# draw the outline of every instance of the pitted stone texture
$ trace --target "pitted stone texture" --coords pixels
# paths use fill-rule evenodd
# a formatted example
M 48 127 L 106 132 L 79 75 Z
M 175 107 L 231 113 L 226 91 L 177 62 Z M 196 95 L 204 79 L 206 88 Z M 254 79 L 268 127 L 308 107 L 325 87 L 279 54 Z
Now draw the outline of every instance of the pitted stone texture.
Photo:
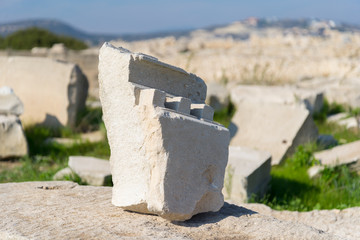
M 73 126 L 76 120 L 76 116 L 79 110 L 85 106 L 85 101 L 87 96 L 88 84 L 86 77 L 82 74 L 81 70 L 74 64 L 37 57 L 0 57 L 0 85 L 5 85 L 13 88 L 17 96 L 21 99 L 24 104 L 24 113 L 21 117 L 24 124 L 42 124 L 53 127 L 57 127 L 66 125 Z
M 79 177 L 89 185 L 98 186 L 102 186 L 106 184 L 111 178 L 111 174 L 109 161 L 92 157 L 80 156 L 70 156 L 68 164 L 71 170 L 76 173 Z
M 225 174 L 223 193 L 226 200 L 229 200 L 233 203 L 240 204 L 246 202 L 254 194 L 261 198 L 266 190 L 271 177 L 270 178 L 271 162 L 271 157 L 270 153 L 256 150 L 244 147 L 237 147 L 229 146 L 229 159 Z
M 0 159 L 4 158 L 15 157 L 20 157 L 26 155 L 28 151 L 27 143 L 21 123 L 17 116 L 9 115 L 11 116 L 0 115 Z
M 22 114 L 24 110 L 24 109 L 23 105 L 21 101 L 15 94 L 13 90 L 9 87 L 0 87 L 0 114 L 5 115 L 14 115 L 18 116 Z
M 206 86 L 202 80 L 182 70 L 160 62 L 151 57 L 140 54 L 134 54 L 124 49 L 118 49 L 106 43 L 100 49 L 99 62 L 99 71 L 100 95 L 111 153 L 110 161 L 113 181 L 114 185 L 112 203 L 129 210 L 146 213 L 154 213 L 170 220 L 185 220 L 200 212 L 213 211 L 219 210 L 223 204 L 223 196 L 221 192 L 228 155 L 229 132 L 225 127 L 211 121 L 205 121 L 171 108 L 166 108 L 166 96 L 188 98 L 194 103 L 204 104 L 206 92 Z
M 166 220 L 153 215 L 138 214 L 119 209 L 111 204 L 111 187 L 80 186 L 71 182 L 27 182 L 25 183 L 12 183 L 0 184 L 0 238 L 5 240 L 16 239 L 120 239 L 128 238 L 135 239 L 286 239 L 322 239 L 331 240 L 348 238 L 349 239 L 358 239 L 360 231 L 359 214 L 359 208 L 353 208 L 344 210 L 316 211 L 305 213 L 269 211 L 261 210 L 261 205 L 245 205 L 246 208 L 226 203 L 218 213 L 206 213 L 200 214 L 185 222 L 179 223 L 170 223 Z M 268 215 L 272 215 L 287 220 L 280 220 Z M 309 226 L 317 226 L 320 230 Z M 254 212 L 260 210 L 260 214 Z M 339 234 L 342 238 L 335 235 Z
M 316 126 L 308 110 L 298 106 L 289 106 L 280 104 L 260 102 L 243 102 L 237 104 L 237 111 L 232 119 L 232 123 L 229 127 L 232 137 L 230 144 L 233 146 L 242 146 L 267 151 L 271 153 L 272 157 L 272 165 L 280 164 L 283 159 L 287 156 L 293 153 L 298 145 L 317 140 L 318 135 Z

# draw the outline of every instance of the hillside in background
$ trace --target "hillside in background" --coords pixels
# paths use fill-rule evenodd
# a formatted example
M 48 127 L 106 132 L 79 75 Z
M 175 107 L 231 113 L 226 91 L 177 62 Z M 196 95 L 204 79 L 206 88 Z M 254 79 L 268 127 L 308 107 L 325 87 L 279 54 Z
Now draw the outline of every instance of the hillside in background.
M 176 31 L 163 31 L 147 33 L 131 34 L 99 34 L 86 32 L 76 28 L 66 23 L 57 20 L 45 19 L 37 19 L 33 20 L 27 20 L 0 24 L 0 35 L 4 37 L 19 30 L 34 27 L 46 29 L 56 34 L 70 36 L 85 41 L 91 45 L 97 45 L 103 42 L 117 39 L 121 39 L 125 41 L 133 41 L 144 40 L 161 37 L 173 36 L 177 38 L 179 37 L 188 36 L 194 29 L 190 30 Z M 247 36 L 253 31 L 261 31 L 265 29 L 272 28 L 282 29 L 285 34 L 291 31 L 301 31 L 301 34 L 310 35 L 321 35 L 321 29 L 326 28 L 330 28 L 334 30 L 352 32 L 360 32 L 360 26 L 343 23 L 336 23 L 330 20 L 306 19 L 275 19 L 277 18 L 265 19 L 249 18 L 245 20 L 239 21 L 246 28 L 239 31 L 226 32 L 226 34 L 218 33 L 223 37 L 232 37 L 236 39 L 247 39 Z M 226 24 L 206 27 L 202 30 L 211 31 L 218 29 L 223 29 L 234 24 Z
M 26 20 L 14 22 L 6 23 L 0 23 L 0 36 L 4 37 L 17 31 L 28 28 L 35 27 L 47 30 L 56 34 L 70 36 L 84 41 L 91 45 L 96 45 L 103 42 L 121 38 L 126 41 L 130 41 L 139 40 L 149 39 L 157 37 L 174 36 L 179 36 L 187 33 L 187 31 L 165 32 L 146 33 L 138 34 L 103 34 L 89 33 L 76 28 L 66 23 L 57 20 L 43 19 L 37 19 L 33 20 Z

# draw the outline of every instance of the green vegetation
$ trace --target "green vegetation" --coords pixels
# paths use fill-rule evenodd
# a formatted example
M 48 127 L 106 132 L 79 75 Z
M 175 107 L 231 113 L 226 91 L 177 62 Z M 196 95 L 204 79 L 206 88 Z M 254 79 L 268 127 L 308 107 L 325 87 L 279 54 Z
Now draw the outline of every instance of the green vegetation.
M 229 103 L 227 107 L 222 109 L 218 111 L 215 111 L 214 114 L 213 120 L 225 126 L 226 127 L 228 127 L 230 123 L 232 118 L 236 111 L 234 104 L 229 100 Z
M 329 104 L 325 98 L 324 103 L 322 110 L 318 113 L 314 115 L 314 119 L 317 126 L 320 134 L 326 134 L 333 135 L 334 137 L 340 144 L 349 143 L 360 139 L 360 134 L 358 130 L 351 129 L 347 129 L 345 126 L 341 126 L 335 123 L 326 121 L 327 117 L 331 115 L 343 112 L 347 112 L 349 116 L 357 116 L 358 113 L 358 109 L 350 109 L 352 108 L 337 103 L 333 103 Z
M 92 156 L 105 159 L 108 159 L 110 155 L 110 149 L 107 141 L 105 140 L 100 142 L 92 143 L 85 141 L 80 141 L 69 145 L 65 145 L 54 142 L 46 142 L 46 139 L 53 137 L 63 137 L 79 139 L 79 133 L 82 131 L 74 131 L 68 128 L 53 129 L 37 126 L 27 126 L 25 129 L 25 134 L 28 142 L 29 150 L 29 155 L 22 158 L 15 162 L 16 166 L 12 168 L 7 168 L 0 170 L 0 182 L 42 181 L 52 180 L 52 178 L 56 172 L 67 166 L 69 156 L 74 155 Z M 79 121 L 78 129 L 90 129 L 92 130 L 99 129 L 106 131 L 102 122 L 96 122 L 96 119 L 101 118 L 101 110 L 97 109 L 86 109 L 83 114 L 83 119 L 87 119 L 88 123 L 87 126 L 84 121 Z M 79 183 L 84 184 L 78 176 L 73 177 L 68 179 Z
M 54 34 L 46 30 L 37 28 L 29 28 L 24 30 L 20 30 L 4 38 L 0 38 L 0 49 L 5 49 L 9 48 L 19 50 L 29 50 L 35 47 L 52 47 L 53 44 L 58 43 L 64 43 L 65 46 L 70 49 L 79 50 L 86 49 L 88 46 L 83 42 L 74 38 L 66 36 L 62 36 Z
M 360 206 L 360 176 L 355 172 L 351 171 L 348 166 L 343 166 L 330 168 L 326 168 L 321 172 L 320 176 L 310 180 L 307 174 L 307 169 L 317 163 L 312 154 L 316 149 L 316 145 L 308 145 L 306 146 L 299 146 L 295 154 L 286 160 L 282 165 L 273 167 L 271 171 L 271 178 L 270 187 L 265 197 L 259 199 L 254 196 L 250 202 L 264 203 L 274 209 L 280 210 L 307 211 L 318 209 L 331 209 L 335 208 L 340 209 L 356 206 Z

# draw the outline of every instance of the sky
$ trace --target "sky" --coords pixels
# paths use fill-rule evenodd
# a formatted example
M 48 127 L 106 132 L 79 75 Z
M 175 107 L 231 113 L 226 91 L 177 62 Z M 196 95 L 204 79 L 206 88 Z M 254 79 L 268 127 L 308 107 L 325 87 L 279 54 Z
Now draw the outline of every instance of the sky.
M 115 34 L 126 33 L 139 33 L 172 30 L 192 29 L 229 23 L 251 17 L 268 18 L 272 17 L 283 18 L 311 18 L 330 19 L 340 22 L 346 22 L 360 25 L 360 0 L 240 0 L 146 0 L 22 0 L 0 0 L 0 23 L 6 23 L 14 21 L 30 19 L 54 19 L 63 21 L 81 30 L 93 33 L 111 33 Z

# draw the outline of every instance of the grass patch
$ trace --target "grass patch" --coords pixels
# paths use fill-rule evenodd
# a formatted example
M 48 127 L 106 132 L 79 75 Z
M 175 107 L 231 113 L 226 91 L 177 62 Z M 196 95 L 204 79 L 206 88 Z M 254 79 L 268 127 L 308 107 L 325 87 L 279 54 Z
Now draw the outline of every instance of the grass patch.
M 249 202 L 256 202 L 265 204 L 276 210 L 307 211 L 318 209 L 342 209 L 356 206 L 360 206 L 360 176 L 355 172 L 351 171 L 348 166 L 342 166 L 330 168 L 325 168 L 318 178 L 310 179 L 307 173 L 308 168 L 318 163 L 313 156 L 313 152 L 318 149 L 316 145 L 308 145 L 304 146 L 299 146 L 294 155 L 286 160 L 282 165 L 272 167 L 271 174 L 270 188 L 265 196 L 260 199 L 255 196 Z
M 230 123 L 232 118 L 236 111 L 235 105 L 229 100 L 229 103 L 227 107 L 222 109 L 218 111 L 215 111 L 214 114 L 213 120 L 225 126 L 226 127 L 228 127 Z

